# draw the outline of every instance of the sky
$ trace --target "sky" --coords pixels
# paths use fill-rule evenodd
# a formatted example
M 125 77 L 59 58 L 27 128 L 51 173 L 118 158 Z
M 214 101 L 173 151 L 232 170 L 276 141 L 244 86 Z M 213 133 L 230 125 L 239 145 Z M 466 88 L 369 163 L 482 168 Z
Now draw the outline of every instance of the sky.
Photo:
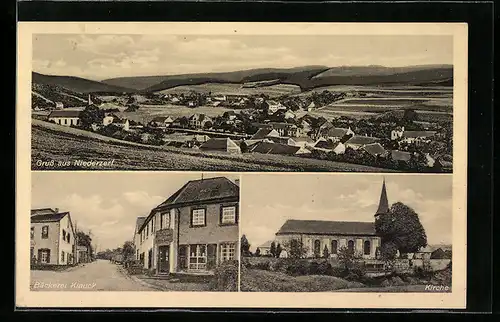
M 292 175 L 274 174 L 246 174 L 241 182 L 241 233 L 246 235 L 253 251 L 260 245 L 274 238 L 275 234 L 287 219 L 347 221 L 373 221 L 380 197 L 383 179 L 382 175 L 332 174 L 296 174 Z M 411 207 L 416 211 L 425 230 L 429 244 L 452 244 L 452 175 L 422 175 L 385 175 L 389 205 L 400 201 Z
M 92 231 L 93 243 L 97 243 L 98 250 L 112 249 L 122 246 L 124 242 L 133 239 L 136 217 L 149 215 L 151 209 L 158 205 L 183 186 L 187 181 L 201 179 L 201 173 L 175 173 L 141 172 L 32 172 L 32 201 L 31 208 L 59 208 L 59 212 L 70 211 L 73 222 L 77 224 L 78 229 L 87 233 Z M 238 174 L 203 173 L 204 178 L 219 176 L 224 176 L 233 181 L 239 178 Z
M 220 72 L 259 68 L 286 68 L 310 65 L 339 66 L 354 66 L 381 65 L 390 67 L 431 64 L 453 64 L 453 42 L 451 36 L 421 35 L 373 35 L 369 36 L 355 35 L 268 35 L 124 35 L 66 34 L 34 34 L 33 39 L 33 54 L 32 67 L 35 72 L 52 75 L 77 76 L 97 80 L 117 77 L 184 74 L 189 73 Z

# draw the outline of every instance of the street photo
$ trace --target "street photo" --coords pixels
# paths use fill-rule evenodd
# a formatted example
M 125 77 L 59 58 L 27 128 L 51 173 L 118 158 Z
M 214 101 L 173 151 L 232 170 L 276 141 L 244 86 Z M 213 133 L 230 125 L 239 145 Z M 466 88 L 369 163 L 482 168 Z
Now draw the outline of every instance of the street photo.
M 278 174 L 258 175 L 247 174 L 245 178 L 242 194 L 241 249 L 241 292 L 401 292 L 452 292 L 452 177 L 448 175 L 344 175 L 340 174 L 320 175 L 315 174 L 286 176 Z
M 31 232 L 30 241 L 30 291 L 191 291 L 200 292 L 237 291 L 239 263 L 239 175 L 180 173 L 38 172 L 32 172 L 32 207 L 30 217 Z
M 170 34 L 78 33 L 35 33 L 32 38 L 31 87 L 31 109 L 32 135 L 32 170 L 171 170 L 216 171 L 373 172 L 450 173 L 453 167 L 453 104 L 454 91 L 453 36 L 418 34 L 401 35 L 345 34 L 318 35 L 302 34 L 240 34 L 231 30 L 231 34 L 203 33 Z

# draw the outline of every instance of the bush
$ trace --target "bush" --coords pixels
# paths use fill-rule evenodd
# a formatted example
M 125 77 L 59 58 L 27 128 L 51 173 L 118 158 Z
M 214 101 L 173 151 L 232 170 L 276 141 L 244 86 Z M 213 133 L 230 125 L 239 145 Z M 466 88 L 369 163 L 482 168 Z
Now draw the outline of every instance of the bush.
M 317 274 L 320 275 L 333 275 L 333 270 L 332 265 L 326 260 L 319 263 L 317 269 Z
M 289 275 L 293 276 L 310 275 L 311 270 L 310 265 L 307 260 L 305 260 L 298 259 L 290 262 L 286 267 L 286 273 Z
M 262 261 L 257 263 L 253 265 L 252 264 L 253 268 L 257 269 L 266 270 L 270 270 L 271 262 L 269 261 Z
M 232 260 L 224 262 L 218 266 L 215 270 L 214 277 L 210 283 L 209 287 L 211 291 L 220 291 L 233 292 L 237 291 L 238 280 L 239 262 L 236 260 Z

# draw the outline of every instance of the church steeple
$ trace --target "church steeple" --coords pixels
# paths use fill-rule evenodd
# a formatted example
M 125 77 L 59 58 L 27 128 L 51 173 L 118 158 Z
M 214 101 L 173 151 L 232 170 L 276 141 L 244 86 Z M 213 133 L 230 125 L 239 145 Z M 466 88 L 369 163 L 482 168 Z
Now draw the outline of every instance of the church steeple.
M 375 216 L 377 216 L 383 214 L 387 214 L 389 211 L 389 205 L 387 195 L 386 187 L 385 183 L 385 179 L 384 177 L 382 187 L 380 199 L 378 208 L 375 214 Z

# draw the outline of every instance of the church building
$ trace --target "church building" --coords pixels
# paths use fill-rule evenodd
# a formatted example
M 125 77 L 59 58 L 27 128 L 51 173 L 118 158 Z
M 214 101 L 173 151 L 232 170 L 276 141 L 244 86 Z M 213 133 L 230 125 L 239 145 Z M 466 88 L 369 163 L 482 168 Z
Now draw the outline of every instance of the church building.
M 374 259 L 378 258 L 378 251 L 381 244 L 381 238 L 375 233 L 375 222 L 343 221 L 305 220 L 299 220 L 291 219 L 286 221 L 276 234 L 276 243 L 280 243 L 285 249 L 290 248 L 290 244 L 301 242 L 306 251 L 305 257 L 311 258 L 324 256 L 326 248 L 330 257 L 337 257 L 339 250 L 343 247 L 348 248 L 356 254 L 365 259 Z M 389 206 L 385 182 L 383 181 L 382 188 L 378 207 L 374 215 L 375 218 L 389 212 Z

